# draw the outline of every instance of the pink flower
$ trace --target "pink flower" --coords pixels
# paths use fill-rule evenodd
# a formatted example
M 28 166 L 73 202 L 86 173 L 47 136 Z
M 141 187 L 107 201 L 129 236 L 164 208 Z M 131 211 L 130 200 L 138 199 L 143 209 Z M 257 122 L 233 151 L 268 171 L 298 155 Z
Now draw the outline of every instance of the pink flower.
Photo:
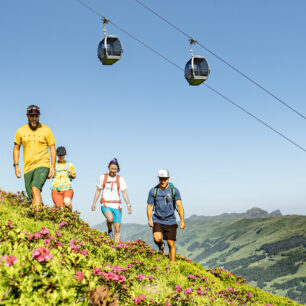
M 123 290 L 126 290 L 127 288 L 126 284 L 125 283 L 122 287 Z
M 48 229 L 47 229 L 44 227 L 42 227 L 40 233 L 43 235 L 48 235 L 49 233 Z
M 43 262 L 50 259 L 53 259 L 53 255 L 49 253 L 51 251 L 44 247 L 40 247 L 40 248 L 35 249 L 32 254 L 32 257 L 39 261 L 39 262 Z
M 253 294 L 250 292 L 248 292 L 248 296 L 251 297 L 253 297 Z
M 70 249 L 74 252 L 78 252 L 78 250 L 80 247 L 80 245 L 70 245 Z
M 34 233 L 34 238 L 37 240 L 43 237 L 42 236 L 40 233 L 39 233 Z
M 197 294 L 202 295 L 203 295 L 204 291 L 202 287 L 200 286 L 199 286 L 196 292 Z
M 78 252 L 86 257 L 88 256 L 89 251 L 87 250 L 80 250 L 82 251 Z
M 10 221 L 7 222 L 7 223 L 10 228 L 12 228 L 12 224 L 14 224 Z
M 141 301 L 142 300 L 138 297 L 133 297 L 132 300 L 135 305 L 139 304 Z
M 56 232 L 57 237 L 61 237 L 62 235 L 60 231 L 58 229 Z
M 102 272 L 100 267 L 95 267 L 93 268 L 94 270 L 93 274 L 96 275 L 96 276 L 101 274 L 101 272 Z
M 4 255 L 6 256 L 2 256 L 0 259 L 0 266 L 2 263 L 3 259 L 5 260 L 4 264 L 8 267 L 12 266 L 13 265 L 17 262 L 17 257 L 9 255 Z
M 79 282 L 81 282 L 84 278 L 84 272 L 76 272 L 76 275 L 72 276 Z
M 63 244 L 59 241 L 58 240 L 57 245 L 61 247 L 62 245 Z
M 196 276 L 195 276 L 191 274 L 189 276 L 188 274 L 188 279 L 196 279 Z
M 145 277 L 145 275 L 143 274 L 138 274 L 140 275 L 136 275 L 136 278 L 140 281 L 142 281 Z
M 155 259 L 157 260 L 155 261 L 160 261 L 162 259 L 159 257 Z
M 184 294 L 186 295 L 191 294 L 193 290 L 190 288 L 188 288 L 184 290 Z
M 180 291 L 181 293 L 182 288 L 183 287 L 177 284 L 175 287 L 175 291 L 179 293 Z
M 59 224 L 59 228 L 62 228 L 64 226 L 69 224 L 65 221 L 63 221 Z
M 153 276 L 152 275 L 148 275 L 147 277 L 151 282 L 153 280 Z
M 169 302 L 166 302 L 165 305 L 166 306 L 170 306 L 173 305 Z

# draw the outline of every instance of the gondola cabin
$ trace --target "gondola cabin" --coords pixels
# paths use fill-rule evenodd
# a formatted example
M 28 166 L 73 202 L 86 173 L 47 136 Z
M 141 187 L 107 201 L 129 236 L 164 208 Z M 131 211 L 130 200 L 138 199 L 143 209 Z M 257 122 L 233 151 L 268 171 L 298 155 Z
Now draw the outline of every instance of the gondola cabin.
M 119 39 L 115 36 L 106 36 L 99 44 L 97 53 L 98 57 L 103 65 L 111 65 L 113 64 L 121 58 L 121 55 L 123 51 L 121 43 Z
M 192 85 L 199 85 L 204 82 L 208 78 L 210 71 L 208 63 L 204 57 L 198 56 L 194 56 L 186 63 L 185 70 L 185 77 L 189 84 Z

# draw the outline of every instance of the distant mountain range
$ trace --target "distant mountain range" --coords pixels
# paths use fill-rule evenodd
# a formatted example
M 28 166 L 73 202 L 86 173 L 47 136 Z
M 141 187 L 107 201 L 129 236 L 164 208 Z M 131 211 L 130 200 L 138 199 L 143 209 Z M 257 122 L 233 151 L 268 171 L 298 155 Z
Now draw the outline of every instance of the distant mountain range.
M 247 278 L 251 285 L 281 296 L 286 296 L 301 303 L 306 303 L 306 216 L 294 215 L 283 216 L 279 210 L 270 213 L 259 208 L 254 207 L 243 213 L 226 213 L 216 216 L 200 216 L 194 215 L 186 219 L 186 230 L 178 230 L 177 245 L 177 252 L 200 263 L 206 268 L 221 267 Z M 133 224 L 122 224 L 122 231 L 121 240 L 128 241 L 139 239 L 144 240 L 153 247 L 156 248 L 152 238 L 152 230 L 147 225 Z M 105 232 L 106 227 L 105 222 L 94 227 Z

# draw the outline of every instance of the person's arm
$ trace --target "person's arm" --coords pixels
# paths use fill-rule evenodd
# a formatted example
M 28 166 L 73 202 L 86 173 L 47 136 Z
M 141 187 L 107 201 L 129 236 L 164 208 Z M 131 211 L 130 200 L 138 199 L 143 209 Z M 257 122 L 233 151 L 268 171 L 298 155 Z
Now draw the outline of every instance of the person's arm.
M 92 211 L 95 211 L 96 207 L 96 203 L 99 197 L 100 197 L 101 189 L 97 187 L 97 189 L 95 193 L 93 203 L 91 207 Z
M 15 167 L 15 174 L 17 178 L 21 178 L 21 171 L 19 167 L 19 163 L 20 149 L 20 145 L 19 145 L 15 143 L 13 151 L 13 160 L 15 165 L 14 169 Z
M 55 170 L 56 156 L 56 152 L 55 145 L 52 145 L 48 148 L 50 148 L 51 160 L 51 166 L 49 172 L 48 178 L 53 178 L 55 174 Z
M 152 218 L 153 212 L 153 206 L 152 204 L 148 204 L 147 206 L 147 210 L 148 224 L 150 227 L 153 227 L 153 222 Z
M 75 179 L 76 177 L 76 173 L 73 165 L 71 164 L 73 163 L 69 163 L 70 165 L 70 167 L 68 169 L 68 173 L 70 178 Z
M 176 202 L 177 210 L 178 208 L 178 213 L 180 217 L 181 220 L 180 225 L 180 229 L 184 229 L 185 227 L 184 212 L 184 211 L 183 207 L 182 202 L 181 200 L 177 200 Z
M 130 203 L 127 193 L 126 189 L 124 190 L 122 190 L 122 195 L 126 204 L 127 204 L 128 212 L 130 214 L 132 213 L 132 209 Z

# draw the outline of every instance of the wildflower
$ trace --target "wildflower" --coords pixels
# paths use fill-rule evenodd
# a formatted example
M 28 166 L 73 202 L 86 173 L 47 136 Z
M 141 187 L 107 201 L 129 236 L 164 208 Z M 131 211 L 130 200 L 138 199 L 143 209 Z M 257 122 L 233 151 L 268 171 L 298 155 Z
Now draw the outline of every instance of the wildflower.
M 189 276 L 188 274 L 188 279 L 196 279 L 196 276 L 195 276 L 191 274 Z
M 56 232 L 57 237 L 61 237 L 62 235 L 60 231 L 58 229 Z
M 153 276 L 152 275 L 148 275 L 147 277 L 151 282 L 153 280 Z
M 192 289 L 190 288 L 188 288 L 184 290 L 184 294 L 187 295 L 192 293 Z
M 17 257 L 9 255 L 4 255 L 6 256 L 2 256 L 0 259 L 0 266 L 2 263 L 3 259 L 5 260 L 4 264 L 8 267 L 12 266 L 13 265 L 17 262 Z
M 248 296 L 251 297 L 253 297 L 253 294 L 250 292 L 248 292 Z
M 64 226 L 69 224 L 65 221 L 63 221 L 59 224 L 59 228 L 62 228 Z
M 48 235 L 49 233 L 48 229 L 47 229 L 44 227 L 42 227 L 40 233 L 43 235 Z
M 59 241 L 58 240 L 57 245 L 61 247 L 62 245 L 63 244 Z
M 32 257 L 39 261 L 39 262 L 43 262 L 50 259 L 53 259 L 53 255 L 49 253 L 51 251 L 44 247 L 40 247 L 40 248 L 35 249 L 33 253 L 32 252 Z
M 88 256 L 89 251 L 87 250 L 80 250 L 82 251 L 78 252 L 86 257 Z
M 76 272 L 76 275 L 72 276 L 79 282 L 81 282 L 84 278 L 84 272 Z
M 39 233 L 34 233 L 34 238 L 37 240 L 43 237 L 42 236 L 40 233 Z
M 101 268 L 97 267 L 92 268 L 94 269 L 94 270 L 93 274 L 97 276 L 98 275 L 100 275 L 102 271 L 101 272 Z
M 199 286 L 196 292 L 197 294 L 202 295 L 203 295 L 204 291 L 202 287 L 200 286 Z
M 183 287 L 177 284 L 175 287 L 175 291 L 179 293 L 180 291 L 181 293 L 182 288 Z
M 155 261 L 160 261 L 162 259 L 159 257 L 155 259 L 157 260 Z
M 7 222 L 7 223 L 10 228 L 12 228 L 12 224 L 14 224 L 10 221 Z
M 173 305 L 169 302 L 166 302 L 165 305 L 166 306 L 170 306 Z
M 136 278 L 140 281 L 142 281 L 145 277 L 145 275 L 143 274 L 138 274 L 140 275 L 136 275 Z

